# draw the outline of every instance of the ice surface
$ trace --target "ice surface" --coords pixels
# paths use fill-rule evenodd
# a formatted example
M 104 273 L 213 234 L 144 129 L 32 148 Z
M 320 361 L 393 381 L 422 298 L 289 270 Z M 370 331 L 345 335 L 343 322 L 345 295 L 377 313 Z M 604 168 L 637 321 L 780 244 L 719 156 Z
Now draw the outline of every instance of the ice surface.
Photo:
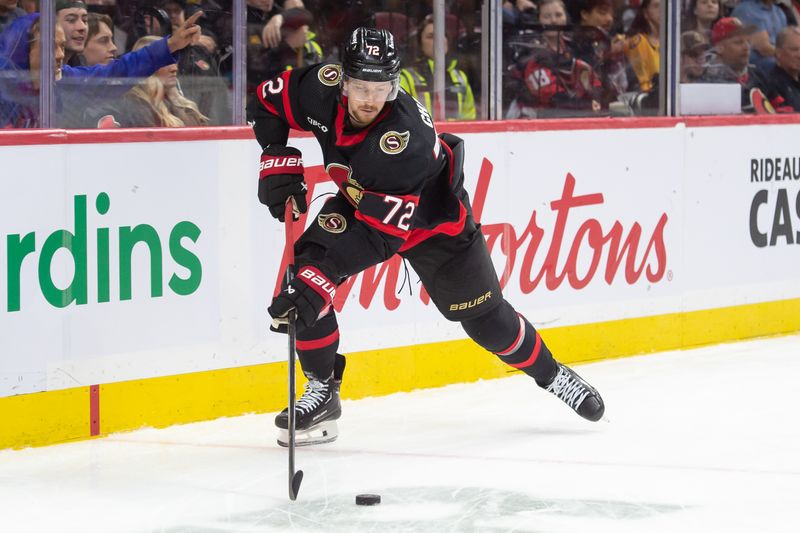
M 297 465 L 306 472 L 297 502 L 287 500 L 287 451 L 276 444 L 272 415 L 255 415 L 155 430 L 144 430 L 96 440 L 35 449 L 0 452 L 0 530 L 11 532 L 145 532 L 244 532 L 299 531 L 322 532 L 462 531 L 609 532 L 797 532 L 800 524 L 800 427 L 797 409 L 800 372 L 800 335 L 695 349 L 577 366 L 578 371 L 601 391 L 606 402 L 608 422 L 588 423 L 522 376 L 344 403 L 338 442 L 297 450 Z M 374 508 L 354 505 L 358 493 L 381 493 L 383 502 Z

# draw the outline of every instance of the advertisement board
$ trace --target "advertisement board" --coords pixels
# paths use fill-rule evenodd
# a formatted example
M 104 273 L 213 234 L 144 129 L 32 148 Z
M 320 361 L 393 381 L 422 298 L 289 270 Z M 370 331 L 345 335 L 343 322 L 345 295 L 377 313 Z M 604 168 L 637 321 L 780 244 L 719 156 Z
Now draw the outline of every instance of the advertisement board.
M 611 352 L 597 350 L 598 357 L 639 352 L 794 329 L 797 321 L 768 326 L 773 308 L 734 307 L 800 299 L 800 163 L 793 146 L 800 124 L 693 127 L 676 123 L 632 128 L 547 130 L 473 126 L 456 132 L 466 140 L 465 183 L 508 300 L 543 332 L 562 331 L 585 352 L 606 344 Z M 200 138 L 184 142 L 33 142 L 23 146 L 0 146 L 4 170 L 0 200 L 0 397 L 249 367 L 285 360 L 285 337 L 269 332 L 266 308 L 283 272 L 284 228 L 257 202 L 256 182 L 259 147 L 247 134 L 234 138 Z M 419 346 L 440 346 L 443 353 L 461 349 L 464 331 L 438 314 L 415 273 L 397 257 L 346 280 L 337 290 L 342 352 L 420 356 Z M 296 229 L 318 223 L 315 214 L 334 189 L 325 172 L 315 139 L 302 135 L 290 141 L 303 152 L 311 206 Z M 754 326 L 725 333 L 726 324 L 746 321 L 760 312 Z M 684 327 L 706 328 L 714 333 L 684 337 Z M 725 314 L 703 314 L 726 308 Z M 625 336 L 638 336 L 625 346 Z

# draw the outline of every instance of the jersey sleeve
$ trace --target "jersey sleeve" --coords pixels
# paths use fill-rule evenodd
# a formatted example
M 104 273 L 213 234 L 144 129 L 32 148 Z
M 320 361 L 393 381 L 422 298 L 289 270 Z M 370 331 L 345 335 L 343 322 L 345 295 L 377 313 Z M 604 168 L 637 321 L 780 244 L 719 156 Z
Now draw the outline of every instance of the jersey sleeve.
M 248 122 L 252 125 L 257 139 L 261 146 L 265 147 L 271 144 L 286 144 L 290 129 L 306 131 L 301 122 L 297 120 L 303 113 L 301 94 L 305 84 L 309 82 L 308 75 L 318 69 L 318 64 L 307 67 L 285 71 L 274 78 L 264 81 L 258 85 L 248 104 Z

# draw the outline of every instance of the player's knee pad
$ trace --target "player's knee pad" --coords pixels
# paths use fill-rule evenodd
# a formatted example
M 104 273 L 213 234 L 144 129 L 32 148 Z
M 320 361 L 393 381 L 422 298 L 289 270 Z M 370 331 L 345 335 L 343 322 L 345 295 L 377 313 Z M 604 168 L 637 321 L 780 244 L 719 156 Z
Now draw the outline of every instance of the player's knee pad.
M 519 333 L 520 328 L 518 315 L 510 304 L 504 298 L 500 304 L 493 307 L 487 312 L 476 317 L 461 321 L 462 326 L 467 334 L 478 344 L 489 351 L 495 353 L 505 349 L 512 343 Z
M 445 318 L 452 321 L 462 322 L 471 318 L 485 315 L 501 304 L 503 298 L 499 282 L 483 235 L 478 227 L 473 226 L 473 233 L 456 245 L 459 249 L 445 264 L 437 265 L 435 270 L 429 273 L 425 269 L 417 270 L 434 303 Z M 418 265 L 412 264 L 416 270 Z

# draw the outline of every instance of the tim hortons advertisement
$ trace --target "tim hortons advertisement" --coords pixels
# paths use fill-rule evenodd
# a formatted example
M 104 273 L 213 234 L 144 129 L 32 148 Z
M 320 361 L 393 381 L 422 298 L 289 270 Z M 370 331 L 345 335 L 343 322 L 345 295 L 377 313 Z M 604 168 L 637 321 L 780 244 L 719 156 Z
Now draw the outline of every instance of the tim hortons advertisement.
M 259 150 L 255 141 L 200 141 L 192 142 L 37 146 L 0 149 L 7 170 L 21 179 L 4 181 L 0 219 L 1 335 L 0 396 L 276 361 L 285 358 L 285 338 L 269 332 L 266 308 L 282 273 L 283 227 L 258 203 L 255 192 Z M 465 134 L 467 153 L 465 175 L 475 217 L 480 221 L 507 298 L 541 328 L 681 311 L 683 287 L 693 267 L 683 257 L 683 130 L 661 130 Z M 335 291 L 344 351 L 360 351 L 465 338 L 458 326 L 441 318 L 415 275 L 397 257 L 349 279 Z M 313 139 L 302 138 L 291 141 L 303 152 L 311 198 L 333 190 Z M 324 197 L 315 200 L 300 225 L 313 224 Z M 712 252 L 705 250 L 696 257 L 704 259 Z
M 554 326 L 678 311 L 681 224 L 679 207 L 681 183 L 680 134 L 669 130 L 616 131 L 607 136 L 581 132 L 558 133 L 464 134 L 467 148 L 466 183 L 476 220 L 480 221 L 506 297 L 539 325 Z M 400 345 L 412 336 L 417 343 L 465 337 L 458 327 L 441 318 L 413 272 L 407 272 L 400 257 L 395 258 L 349 279 L 337 289 L 334 305 L 340 313 L 343 349 L 358 350 Z M 330 190 L 323 167 L 306 164 L 311 197 Z M 315 209 L 297 225 L 305 226 L 316 223 Z M 627 146 L 659 146 L 653 150 L 629 150 Z M 276 291 L 281 279 L 276 275 L 272 289 Z

